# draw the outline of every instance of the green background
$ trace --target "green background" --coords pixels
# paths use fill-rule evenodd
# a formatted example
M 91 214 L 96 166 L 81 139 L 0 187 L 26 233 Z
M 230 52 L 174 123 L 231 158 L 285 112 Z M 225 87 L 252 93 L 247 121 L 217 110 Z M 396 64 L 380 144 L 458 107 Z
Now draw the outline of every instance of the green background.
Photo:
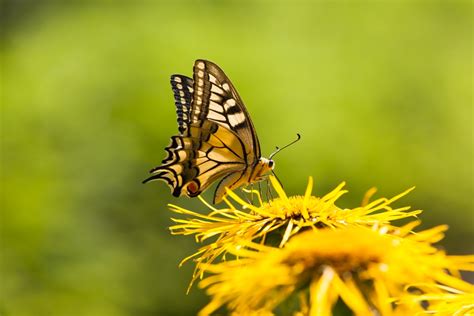
M 178 270 L 177 263 L 196 249 L 192 238 L 170 236 L 167 228 L 171 223 L 167 203 L 175 203 L 200 212 L 207 211 L 197 199 L 173 198 L 164 183 L 141 184 L 149 169 L 160 163 L 170 136 L 177 132 L 174 104 L 168 77 L 175 72 L 191 76 L 195 58 L 211 59 L 224 69 L 237 88 L 251 114 L 265 155 L 294 138 L 296 132 L 302 133 L 302 141 L 276 156 L 276 170 L 289 194 L 303 194 L 309 175 L 315 178 L 314 194 L 323 194 L 344 180 L 350 192 L 338 205 L 354 208 L 371 185 L 379 188 L 378 196 L 392 196 L 415 184 L 416 190 L 397 204 L 423 209 L 424 228 L 446 223 L 451 227 L 441 245 L 451 254 L 473 253 L 472 50 L 472 5 L 470 1 L 329 1 L 325 2 L 259 1 L 251 2 L 211 1 L 173 2 L 145 1 L 47 2 L 3 1 L 1 55 L 2 139 L 0 315 L 185 315 L 195 313 L 208 300 L 197 287 L 187 297 L 184 293 L 191 276 L 192 263 Z

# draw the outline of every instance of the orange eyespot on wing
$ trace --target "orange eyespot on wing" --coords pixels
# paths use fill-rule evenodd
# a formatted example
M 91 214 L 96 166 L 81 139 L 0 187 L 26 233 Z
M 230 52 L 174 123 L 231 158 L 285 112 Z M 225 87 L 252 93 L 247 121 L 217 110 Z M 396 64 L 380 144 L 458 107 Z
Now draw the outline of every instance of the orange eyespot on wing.
M 194 181 L 189 182 L 186 187 L 187 189 L 188 195 L 191 197 L 197 196 L 199 193 L 199 185 L 196 180 L 192 180 Z

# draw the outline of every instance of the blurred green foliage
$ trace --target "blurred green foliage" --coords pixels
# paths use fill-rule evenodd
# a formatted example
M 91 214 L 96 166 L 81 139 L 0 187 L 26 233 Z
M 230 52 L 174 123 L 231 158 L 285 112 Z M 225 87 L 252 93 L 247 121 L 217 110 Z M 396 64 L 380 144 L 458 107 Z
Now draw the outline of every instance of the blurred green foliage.
M 173 99 L 168 80 L 172 73 L 191 75 L 194 59 L 205 58 L 218 63 L 235 83 L 251 114 L 265 154 L 294 138 L 296 131 L 302 134 L 302 142 L 276 156 L 277 172 L 289 194 L 303 193 L 309 175 L 315 176 L 315 194 L 323 194 L 345 179 L 351 192 L 342 200 L 349 206 L 359 203 L 365 190 L 376 185 L 383 196 L 392 196 L 415 184 L 418 188 L 400 203 L 423 209 L 424 226 L 449 223 L 448 237 L 442 244 L 451 254 L 473 252 L 472 7 L 471 1 L 355 1 L 319 2 L 265 1 L 245 2 L 221 1 L 161 2 L 41 2 L 3 1 L 1 54 L 2 132 L 0 315 L 192 315 L 207 301 L 203 293 L 195 287 L 187 297 L 184 292 L 191 275 L 191 263 L 178 270 L 177 262 L 197 249 L 191 238 L 170 237 L 167 227 L 171 224 L 166 204 L 172 202 L 197 210 L 206 211 L 197 199 L 173 198 L 164 183 L 141 184 L 149 169 L 160 163 L 170 136 L 177 132 Z

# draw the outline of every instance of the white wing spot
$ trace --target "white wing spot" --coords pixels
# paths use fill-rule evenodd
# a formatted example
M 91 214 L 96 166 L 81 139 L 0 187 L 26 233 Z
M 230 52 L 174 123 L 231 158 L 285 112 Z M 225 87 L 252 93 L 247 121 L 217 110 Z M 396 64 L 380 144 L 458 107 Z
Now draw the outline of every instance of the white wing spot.
M 220 102 L 222 101 L 222 96 L 221 98 L 218 94 L 212 93 L 211 92 L 210 99 L 210 100 Z
M 181 97 L 184 97 L 185 93 L 184 95 L 184 91 L 181 91 L 180 89 L 179 94 Z
M 182 82 L 180 77 L 174 77 L 174 81 L 180 83 Z
M 211 109 L 214 111 L 221 113 L 223 113 L 222 106 L 220 104 L 215 102 L 211 100 L 209 103 Z
M 229 121 L 233 123 L 231 124 L 234 126 L 243 123 L 245 120 L 245 116 L 241 113 L 237 113 L 229 115 L 228 114 Z
M 198 68 L 203 70 L 204 68 L 205 70 L 205 64 L 202 62 L 198 62 L 197 65 Z
M 225 95 L 225 94 L 224 90 L 219 87 L 218 86 L 213 84 L 212 86 L 211 84 L 211 92 L 213 92 L 221 95 Z
M 214 75 L 209 74 L 209 81 L 214 84 L 217 84 L 217 80 L 216 77 L 212 76 Z
M 226 101 L 226 105 L 227 104 L 231 107 L 236 105 L 236 101 L 233 99 L 229 99 Z
M 213 111 L 209 113 L 207 117 L 210 119 L 215 120 L 221 121 L 225 121 L 225 117 L 221 114 L 217 113 Z
M 176 87 L 179 89 L 183 89 L 183 86 L 181 84 L 177 84 Z
M 198 79 L 198 84 L 199 86 L 203 86 L 204 82 L 202 79 Z
M 226 83 L 225 82 L 222 86 L 223 89 L 227 91 L 230 91 L 230 88 L 228 84 Z

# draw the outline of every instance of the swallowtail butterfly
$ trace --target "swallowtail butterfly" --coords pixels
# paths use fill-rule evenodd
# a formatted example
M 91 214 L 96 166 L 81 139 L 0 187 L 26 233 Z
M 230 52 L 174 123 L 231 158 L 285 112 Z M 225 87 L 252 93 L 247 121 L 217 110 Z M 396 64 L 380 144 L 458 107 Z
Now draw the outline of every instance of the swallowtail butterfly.
M 160 165 L 150 171 L 152 175 L 144 181 L 161 180 L 165 181 L 170 187 L 174 196 L 186 195 L 190 197 L 195 197 L 208 188 L 214 182 L 220 180 L 214 195 L 214 203 L 219 203 L 226 194 L 226 187 L 232 190 L 241 186 L 260 181 L 274 168 L 273 160 L 261 157 L 260 147 L 257 135 L 249 114 L 236 90 L 227 76 L 216 64 L 205 60 L 195 60 L 192 79 L 182 75 L 172 75 L 170 80 L 174 94 L 177 116 L 179 134 L 171 137 L 171 144 L 165 148 L 167 156 Z

